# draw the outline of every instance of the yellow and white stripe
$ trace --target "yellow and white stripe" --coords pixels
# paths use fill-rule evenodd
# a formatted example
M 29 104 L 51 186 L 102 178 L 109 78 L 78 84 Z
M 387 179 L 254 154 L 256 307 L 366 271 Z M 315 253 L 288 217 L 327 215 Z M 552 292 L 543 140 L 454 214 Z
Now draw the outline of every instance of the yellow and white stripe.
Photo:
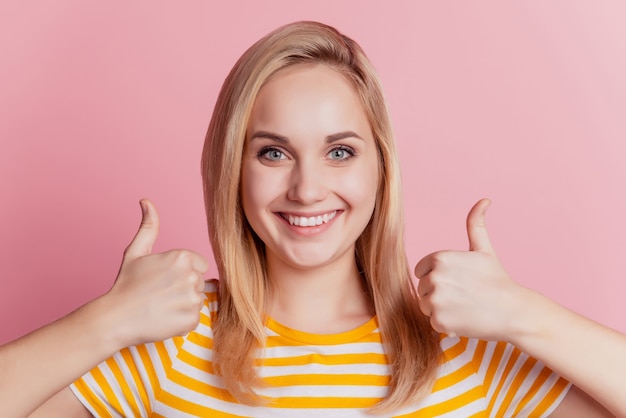
M 188 335 L 161 342 L 124 349 L 92 370 L 71 386 L 75 394 L 94 415 L 100 417 L 220 417 L 248 416 L 261 417 L 372 417 L 366 412 L 386 395 L 390 372 L 375 318 L 354 330 L 336 335 L 315 335 L 292 330 L 269 319 L 267 326 L 267 343 L 259 362 L 259 374 L 268 385 L 256 391 L 271 401 L 264 407 L 252 407 L 240 404 L 224 389 L 221 379 L 213 371 L 211 319 L 217 311 L 217 290 L 213 284 L 207 293 L 199 327 Z M 441 342 L 444 358 L 432 393 L 417 404 L 398 412 L 396 416 L 419 417 L 545 417 L 556 407 L 567 391 L 569 384 L 539 362 L 506 343 L 442 336 Z

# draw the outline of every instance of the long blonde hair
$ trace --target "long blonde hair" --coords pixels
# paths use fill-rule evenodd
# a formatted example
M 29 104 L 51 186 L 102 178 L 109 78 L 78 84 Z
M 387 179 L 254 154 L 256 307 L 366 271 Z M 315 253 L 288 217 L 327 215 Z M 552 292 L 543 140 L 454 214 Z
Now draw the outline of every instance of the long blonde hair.
M 227 77 L 219 94 L 206 137 L 202 158 L 202 170 L 209 234 L 220 277 L 219 310 L 214 326 L 214 366 L 222 376 L 226 388 L 240 402 L 258 406 L 263 401 L 254 393 L 254 388 L 263 385 L 255 371 L 255 359 L 265 344 L 264 316 L 267 288 L 264 245 L 247 222 L 240 201 L 241 164 L 247 125 L 254 102 L 261 87 L 275 72 L 292 65 L 310 63 L 327 65 L 343 74 L 351 81 L 363 104 L 379 151 L 380 181 L 372 219 L 356 243 L 356 258 L 374 305 L 391 371 L 391 377 L 387 395 L 372 411 L 376 413 L 388 412 L 415 401 L 429 392 L 436 374 L 441 353 L 438 336 L 418 307 L 416 293 L 409 271 L 404 248 L 400 172 L 389 115 L 379 80 L 371 64 L 358 44 L 332 27 L 314 22 L 296 22 L 275 30 L 251 46 L 237 62 Z

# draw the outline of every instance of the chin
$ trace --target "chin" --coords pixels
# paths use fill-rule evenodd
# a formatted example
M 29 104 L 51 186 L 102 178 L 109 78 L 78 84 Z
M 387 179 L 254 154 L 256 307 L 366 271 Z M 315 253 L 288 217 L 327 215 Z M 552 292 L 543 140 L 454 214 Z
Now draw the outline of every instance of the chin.
M 323 268 L 341 262 L 342 258 L 348 253 L 344 251 L 329 251 L 328 247 L 320 249 L 322 251 L 316 251 L 310 248 L 296 253 L 292 251 L 287 251 L 279 253 L 278 257 L 281 261 L 283 263 L 293 268 L 301 270 L 313 270 L 319 268 Z

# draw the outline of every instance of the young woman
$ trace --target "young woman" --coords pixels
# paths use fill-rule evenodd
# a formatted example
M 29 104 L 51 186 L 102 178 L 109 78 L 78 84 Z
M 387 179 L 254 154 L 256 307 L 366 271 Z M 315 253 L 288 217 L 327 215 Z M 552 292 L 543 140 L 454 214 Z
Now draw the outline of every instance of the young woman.
M 488 200 L 478 201 L 467 217 L 470 252 L 437 252 L 422 259 L 414 269 L 420 285 L 413 285 L 403 247 L 399 168 L 388 114 L 378 79 L 358 44 L 332 28 L 318 23 L 302 22 L 282 27 L 254 44 L 237 62 L 220 92 L 208 131 L 202 161 L 209 233 L 221 280 L 204 283 L 207 261 L 192 251 L 180 250 L 151 254 L 160 221 L 151 201 L 142 200 L 142 226 L 125 252 L 118 278 L 109 292 L 62 319 L 1 348 L 0 411 L 2 416 L 60 416 L 365 416 L 372 414 L 387 416 L 597 416 L 626 415 L 626 337 L 579 316 L 514 283 L 504 271 L 491 247 L 484 222 Z

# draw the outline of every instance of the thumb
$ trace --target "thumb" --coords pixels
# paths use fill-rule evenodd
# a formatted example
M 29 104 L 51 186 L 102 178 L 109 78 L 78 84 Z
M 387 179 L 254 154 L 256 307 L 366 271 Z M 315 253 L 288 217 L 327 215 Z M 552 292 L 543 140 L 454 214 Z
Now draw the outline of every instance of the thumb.
M 491 205 L 491 200 L 484 198 L 477 202 L 470 211 L 467 218 L 467 231 L 469 242 L 469 251 L 478 251 L 492 254 L 495 253 L 491 244 L 485 222 L 485 216 L 487 208 Z
M 133 259 L 150 254 L 153 246 L 157 238 L 159 230 L 159 219 L 158 214 L 154 205 L 149 199 L 143 199 L 139 201 L 142 211 L 142 218 L 140 226 L 135 236 L 125 251 L 125 258 L 131 258 Z

